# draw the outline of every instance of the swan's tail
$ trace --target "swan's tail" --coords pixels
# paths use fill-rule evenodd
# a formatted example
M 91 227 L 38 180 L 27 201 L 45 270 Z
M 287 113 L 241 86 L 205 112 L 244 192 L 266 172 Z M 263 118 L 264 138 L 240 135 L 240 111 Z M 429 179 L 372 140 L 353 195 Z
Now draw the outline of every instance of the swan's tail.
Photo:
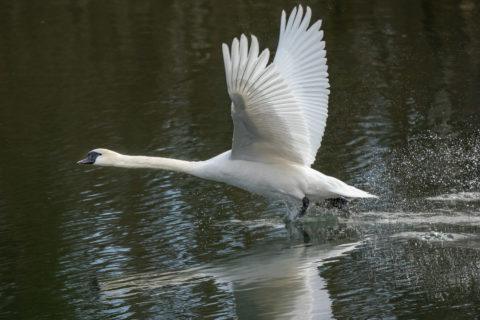
M 328 192 L 338 196 L 349 198 L 378 198 L 378 197 L 365 191 L 359 189 L 355 187 L 349 185 L 340 180 L 333 177 L 323 176 L 328 178 L 325 185 Z
M 336 193 L 344 197 L 351 198 L 378 198 L 378 196 L 369 193 L 349 185 L 345 184 L 340 189 L 333 191 Z

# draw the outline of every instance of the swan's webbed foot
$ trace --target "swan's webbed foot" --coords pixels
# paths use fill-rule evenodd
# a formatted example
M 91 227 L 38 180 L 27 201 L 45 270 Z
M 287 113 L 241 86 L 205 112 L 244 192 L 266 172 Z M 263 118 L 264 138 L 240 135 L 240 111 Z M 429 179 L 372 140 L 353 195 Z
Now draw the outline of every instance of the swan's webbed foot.
M 300 218 L 304 216 L 308 208 L 310 200 L 305 196 L 302 200 L 302 207 L 296 217 L 294 218 Z
M 348 202 L 346 199 L 342 198 L 331 198 L 325 200 L 328 204 L 348 214 L 350 214 L 350 212 L 348 206 Z

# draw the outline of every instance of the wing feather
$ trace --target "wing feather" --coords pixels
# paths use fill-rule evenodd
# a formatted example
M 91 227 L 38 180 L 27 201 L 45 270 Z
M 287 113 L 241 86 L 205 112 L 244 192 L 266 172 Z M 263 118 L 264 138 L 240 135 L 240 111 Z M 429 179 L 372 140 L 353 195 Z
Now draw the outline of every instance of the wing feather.
M 258 39 L 252 35 L 250 45 L 245 35 L 234 39 L 230 50 L 226 43 L 222 45 L 228 91 L 232 104 L 232 116 L 234 124 L 234 131 L 231 158 L 264 162 L 291 162 L 307 165 L 313 163 L 326 124 L 328 97 L 328 76 L 324 49 L 323 34 L 320 30 L 321 22 L 316 22 L 309 28 L 311 12 L 308 6 L 304 16 L 302 6 L 297 6 L 292 11 L 287 21 L 285 11 L 282 12 L 279 43 L 274 62 L 267 66 L 270 54 L 268 48 L 259 53 Z

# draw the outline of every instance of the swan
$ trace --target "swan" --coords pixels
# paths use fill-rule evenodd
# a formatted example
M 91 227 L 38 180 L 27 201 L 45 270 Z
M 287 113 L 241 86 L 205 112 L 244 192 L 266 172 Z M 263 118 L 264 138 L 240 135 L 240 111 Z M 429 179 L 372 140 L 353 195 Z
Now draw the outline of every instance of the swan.
M 260 52 L 257 38 L 252 34 L 250 43 L 244 34 L 233 40 L 230 49 L 227 44 L 222 45 L 228 93 L 231 99 L 231 114 L 234 124 L 232 149 L 204 161 L 188 161 L 159 157 L 125 155 L 103 148 L 95 149 L 89 152 L 86 158 L 77 163 L 128 168 L 146 168 L 176 171 L 227 184 L 270 198 L 281 199 L 301 205 L 297 217 L 303 216 L 312 201 L 331 200 L 333 205 L 342 209 L 349 198 L 376 198 L 376 196 L 361 190 L 311 168 L 321 143 L 326 125 L 329 90 L 325 44 L 320 20 L 310 25 L 311 9 L 306 6 L 305 15 L 302 6 L 294 7 L 287 20 L 285 10 L 282 11 L 278 47 L 272 63 L 268 64 L 270 54 L 268 48 Z

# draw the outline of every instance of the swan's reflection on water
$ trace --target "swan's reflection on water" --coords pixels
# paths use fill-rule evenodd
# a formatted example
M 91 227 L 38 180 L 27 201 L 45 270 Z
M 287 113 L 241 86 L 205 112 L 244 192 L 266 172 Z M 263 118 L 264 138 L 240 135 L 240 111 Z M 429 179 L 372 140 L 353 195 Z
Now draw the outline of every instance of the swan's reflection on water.
M 480 297 L 480 255 L 479 218 L 474 212 L 466 213 L 451 211 L 445 213 L 383 212 L 356 213 L 347 218 L 338 216 L 335 211 L 319 209 L 302 220 L 283 224 L 280 219 L 248 221 L 232 220 L 228 222 L 250 228 L 269 226 L 273 229 L 286 228 L 288 235 L 287 240 L 272 239 L 234 255 L 192 268 L 166 272 L 148 272 L 113 278 L 104 277 L 98 280 L 104 303 L 120 305 L 136 301 L 149 304 L 161 315 L 178 314 L 180 309 L 194 315 L 202 308 L 211 308 L 217 318 L 230 317 L 268 319 L 305 319 L 348 318 L 355 314 L 358 318 L 406 316 L 438 315 L 450 309 L 461 310 L 467 316 L 479 311 L 473 303 Z M 208 299 L 204 296 L 205 290 L 213 295 Z
M 340 256 L 351 250 L 360 243 L 333 246 L 315 247 L 301 245 L 291 246 L 272 242 L 267 245 L 253 249 L 241 256 L 230 259 L 223 259 L 208 265 L 174 272 L 137 274 L 117 279 L 101 279 L 100 283 L 105 303 L 109 304 L 124 299 L 130 299 L 135 295 L 147 295 L 160 297 L 155 303 L 162 303 L 165 295 L 176 296 L 178 302 L 195 292 L 197 287 L 208 285 L 214 286 L 217 293 L 213 302 L 220 308 L 218 314 L 231 317 L 236 314 L 240 318 L 280 318 L 291 319 L 318 318 L 322 319 L 331 317 L 331 302 L 323 279 L 318 276 L 318 267 L 327 259 Z M 189 309 L 195 305 L 195 298 L 190 302 Z

